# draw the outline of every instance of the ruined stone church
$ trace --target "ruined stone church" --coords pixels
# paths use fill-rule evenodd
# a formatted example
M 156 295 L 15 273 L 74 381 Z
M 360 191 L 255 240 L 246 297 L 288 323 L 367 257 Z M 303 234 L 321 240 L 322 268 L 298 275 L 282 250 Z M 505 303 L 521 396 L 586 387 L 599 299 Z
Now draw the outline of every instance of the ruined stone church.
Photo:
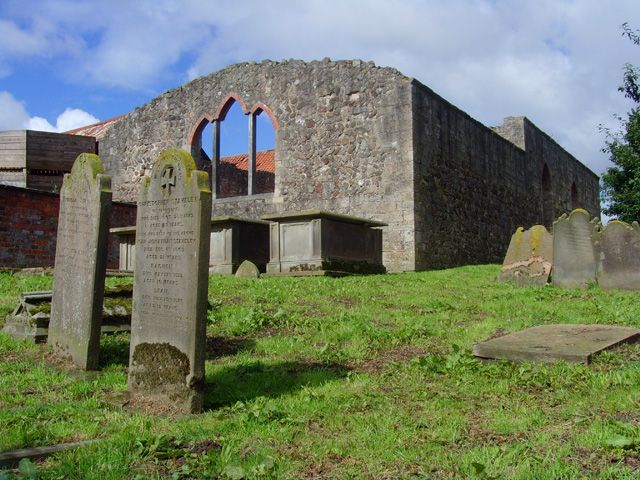
M 380 68 L 366 61 L 326 61 L 291 61 L 236 64 L 169 91 L 128 114 L 111 121 L 98 133 L 83 128 L 69 133 L 96 137 L 96 149 L 113 179 L 114 200 L 136 202 L 139 181 L 164 148 L 181 147 L 191 152 L 201 169 L 209 171 L 213 195 L 213 215 L 231 215 L 258 219 L 264 215 L 309 209 L 318 209 L 386 222 L 383 234 L 383 262 L 389 271 L 408 271 L 501 261 L 515 227 L 541 223 L 548 225 L 561 214 L 579 206 L 599 217 L 598 177 L 525 117 L 508 117 L 500 127 L 487 128 L 416 80 L 390 68 Z M 248 119 L 247 155 L 233 159 L 220 158 L 220 126 L 232 105 L 238 104 Z M 256 117 L 267 114 L 275 132 L 275 149 L 271 152 L 256 152 Z M 211 154 L 205 153 L 202 142 L 212 142 Z M 202 138 L 206 128 L 212 131 L 211 138 Z

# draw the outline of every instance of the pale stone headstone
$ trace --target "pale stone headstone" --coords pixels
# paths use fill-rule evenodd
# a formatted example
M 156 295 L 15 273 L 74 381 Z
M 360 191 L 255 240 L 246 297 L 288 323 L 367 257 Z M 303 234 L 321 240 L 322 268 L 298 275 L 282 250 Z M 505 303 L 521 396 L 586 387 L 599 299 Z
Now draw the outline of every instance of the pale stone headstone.
M 595 245 L 595 236 L 598 232 L 599 224 L 596 219 L 591 220 L 588 211 L 581 209 L 576 209 L 569 215 L 564 214 L 553 224 L 553 253 L 554 257 L 552 278 L 553 284 L 560 287 L 583 288 L 596 282 L 597 263 L 598 257 Z
M 619 221 L 612 221 L 607 224 L 598 236 L 601 255 L 598 282 L 601 288 L 614 288 L 636 290 L 640 289 L 640 227 L 636 221 L 632 225 Z
M 105 175 L 102 163 L 98 156 L 93 154 L 81 154 L 75 161 L 70 174 L 65 175 L 61 191 L 54 273 L 54 282 L 48 342 L 57 353 L 70 357 L 77 366 L 83 369 L 94 369 L 98 368 L 100 330 L 106 268 L 108 224 L 112 197 L 110 177 Z
M 250 278 L 259 278 L 260 274 L 259 270 L 255 264 L 248 260 L 244 260 L 240 265 L 235 273 L 235 277 Z
M 516 230 L 511 239 L 507 253 L 504 260 L 498 280 L 503 281 L 513 281 L 520 285 L 543 285 L 548 282 L 553 260 L 553 239 L 551 235 L 543 225 L 536 225 L 525 231 L 521 226 Z
M 142 397 L 145 402 L 185 413 L 201 411 L 203 399 L 209 243 L 211 211 L 211 193 L 206 172 L 197 171 L 195 161 L 187 152 L 177 149 L 169 149 L 162 152 L 152 168 L 150 177 L 145 177 L 140 189 L 137 214 L 136 248 L 129 370 L 129 389 L 133 397 Z

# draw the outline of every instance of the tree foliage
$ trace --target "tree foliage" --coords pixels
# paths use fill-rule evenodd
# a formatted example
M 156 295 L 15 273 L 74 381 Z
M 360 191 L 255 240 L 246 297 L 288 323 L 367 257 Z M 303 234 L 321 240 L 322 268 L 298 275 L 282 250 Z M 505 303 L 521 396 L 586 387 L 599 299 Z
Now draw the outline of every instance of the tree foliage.
M 603 198 L 609 205 L 603 210 L 607 214 L 628 222 L 640 219 L 640 68 L 630 63 L 626 63 L 623 70 L 623 84 L 617 89 L 636 104 L 627 114 L 626 118 L 618 117 L 621 123 L 621 131 L 617 135 L 607 131 L 607 137 L 606 144 L 603 150 L 608 153 L 614 166 L 608 169 L 602 176 L 603 190 Z M 636 45 L 640 45 L 640 30 L 632 30 L 627 23 L 622 25 L 623 34 Z

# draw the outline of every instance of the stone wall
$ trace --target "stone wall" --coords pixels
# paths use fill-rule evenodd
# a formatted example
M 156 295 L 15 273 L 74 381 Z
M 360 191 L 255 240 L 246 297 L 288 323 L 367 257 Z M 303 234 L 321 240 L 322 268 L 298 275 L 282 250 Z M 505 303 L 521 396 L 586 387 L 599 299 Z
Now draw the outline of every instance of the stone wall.
M 236 64 L 167 92 L 139 108 L 115 124 L 100 141 L 100 152 L 107 171 L 113 177 L 114 199 L 136 201 L 138 182 L 163 149 L 177 146 L 198 153 L 201 147 L 196 135 L 207 122 L 223 120 L 231 98 L 239 102 L 246 115 L 261 110 L 270 114 L 275 126 L 275 187 L 273 192 L 213 199 L 213 215 L 229 215 L 259 218 L 265 214 L 308 209 L 318 209 L 377 220 L 390 224 L 383 231 L 383 262 L 389 271 L 414 270 L 501 261 L 516 226 L 550 222 L 570 207 L 581 206 L 598 213 L 597 177 L 524 117 L 513 117 L 492 131 L 427 88 L 391 68 L 380 68 L 362 61 L 291 61 Z M 201 169 L 212 167 L 201 159 Z
M 300 61 L 249 63 L 234 65 L 170 91 L 133 112 L 113 126 L 101 141 L 100 152 L 107 172 L 113 176 L 114 198 L 132 201 L 136 199 L 138 181 L 162 149 L 174 146 L 190 149 L 190 137 L 203 118 L 215 119 L 230 94 L 242 101 L 245 113 L 262 104 L 271 111 L 278 125 L 275 135 L 275 192 L 213 200 L 213 215 L 231 215 L 258 218 L 263 214 L 314 208 L 388 222 L 384 234 L 384 263 L 390 271 L 414 270 L 411 117 L 411 80 L 391 68 L 379 68 L 361 61 L 324 61 L 307 63 Z
M 574 202 L 599 214 L 598 193 L 598 177 L 524 117 L 508 117 L 503 126 L 489 129 L 415 80 L 413 86 L 414 110 L 414 143 L 415 161 L 416 269 L 440 268 L 473 263 L 494 263 L 502 260 L 513 231 L 520 225 L 549 224 L 562 213 L 571 210 L 571 184 L 576 183 L 577 197 Z M 548 168 L 550 189 L 544 189 L 543 173 L 545 162 Z
M 52 267 L 54 263 L 59 206 L 59 194 L 17 187 L 0 185 L 0 255 L 0 267 L 17 268 L 40 267 Z M 113 202 L 110 227 L 134 225 L 136 217 L 136 206 L 129 203 Z M 117 236 L 109 234 L 108 268 L 118 268 L 119 252 L 119 244 Z

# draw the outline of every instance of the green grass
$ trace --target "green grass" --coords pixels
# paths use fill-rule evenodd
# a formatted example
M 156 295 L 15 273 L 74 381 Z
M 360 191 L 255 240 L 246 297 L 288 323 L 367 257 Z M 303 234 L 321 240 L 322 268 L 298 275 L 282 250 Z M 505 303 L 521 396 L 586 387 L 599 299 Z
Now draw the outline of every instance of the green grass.
M 523 288 L 493 281 L 499 269 L 492 265 L 427 272 L 365 277 L 241 279 L 211 276 L 209 292 L 206 412 L 200 415 L 164 418 L 132 410 L 125 403 L 128 336 L 103 336 L 100 373 L 67 372 L 52 362 L 46 347 L 36 347 L 0 336 L 0 451 L 94 438 L 102 441 L 79 450 L 57 454 L 35 465 L 39 478 L 324 478 L 631 479 L 640 476 L 640 344 L 630 345 L 599 355 L 592 365 L 482 363 L 470 356 L 473 343 L 491 336 L 545 323 L 605 323 L 640 327 L 640 292 L 558 289 L 551 286 Z M 51 289 L 51 277 L 20 277 L 0 273 L 0 314 L 11 311 L 21 290 Z M 123 279 L 108 279 L 111 285 Z

